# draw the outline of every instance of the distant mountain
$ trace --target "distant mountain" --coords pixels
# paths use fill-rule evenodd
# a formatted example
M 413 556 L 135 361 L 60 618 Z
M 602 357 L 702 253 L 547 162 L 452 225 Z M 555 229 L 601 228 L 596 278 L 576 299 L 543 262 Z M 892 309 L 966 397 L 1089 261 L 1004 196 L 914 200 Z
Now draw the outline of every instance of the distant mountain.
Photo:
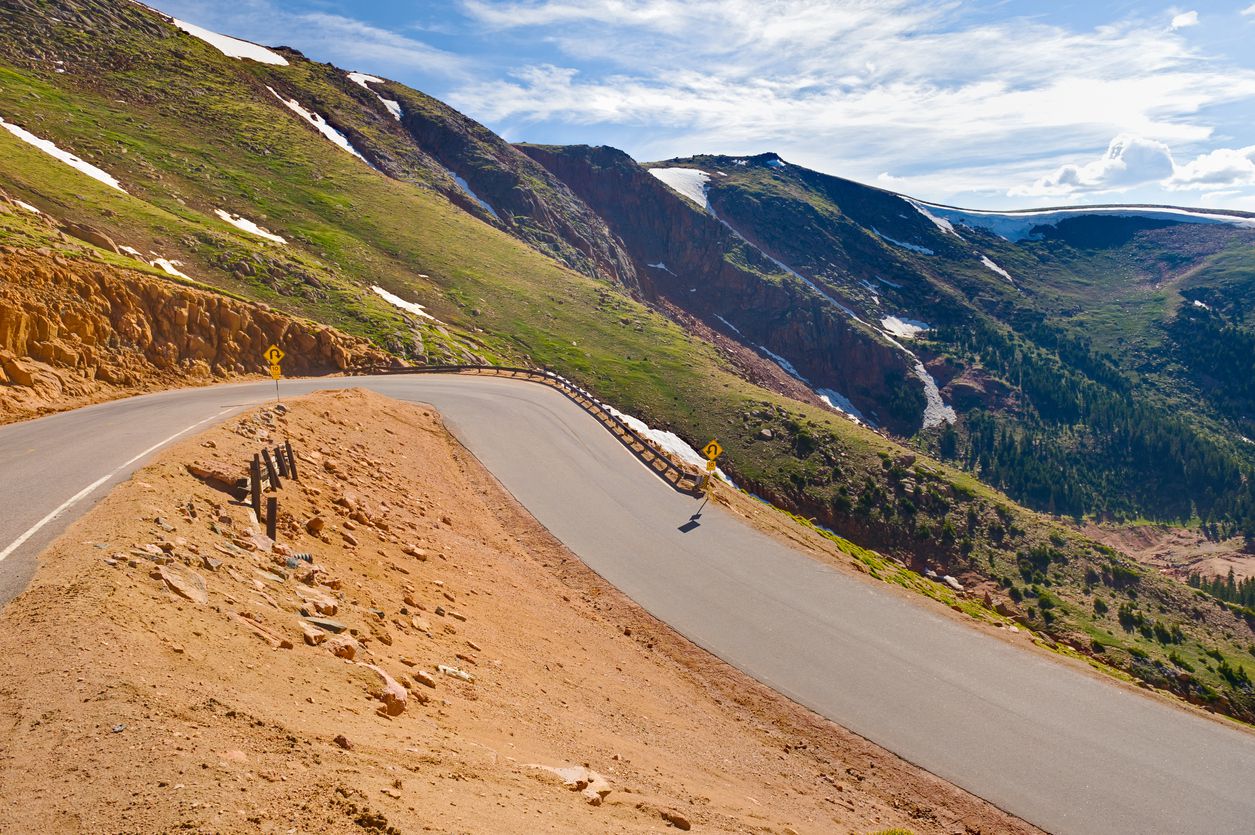
M 414 362 L 495 362 L 551 366 L 623 409 L 698 446 L 717 436 L 727 450 L 724 468 L 745 488 L 918 570 L 951 574 L 1028 624 L 1104 662 L 1231 712 L 1255 717 L 1255 697 L 1199 660 L 1208 646 L 1236 665 L 1255 639 L 1246 613 L 1223 601 L 1198 620 L 1195 590 L 1148 572 L 1036 510 L 1077 518 L 1153 519 L 1194 525 L 1214 539 L 1255 530 L 1255 409 L 1255 218 L 1152 206 L 989 213 L 940 206 L 799 167 L 773 154 L 695 157 L 643 164 L 610 147 L 513 145 L 446 105 L 394 81 L 310 61 L 292 48 L 259 46 L 196 28 L 128 0 L 8 0 L 0 13 L 0 258 L 59 258 L 78 269 L 164 276 L 340 328 Z M 1181 678 L 1153 627 L 1126 616 L 1149 597 L 1183 633 L 1199 676 Z M 874 573 L 944 596 L 944 589 L 848 545 Z M 21 311 L 0 310 L 0 343 L 23 330 Z

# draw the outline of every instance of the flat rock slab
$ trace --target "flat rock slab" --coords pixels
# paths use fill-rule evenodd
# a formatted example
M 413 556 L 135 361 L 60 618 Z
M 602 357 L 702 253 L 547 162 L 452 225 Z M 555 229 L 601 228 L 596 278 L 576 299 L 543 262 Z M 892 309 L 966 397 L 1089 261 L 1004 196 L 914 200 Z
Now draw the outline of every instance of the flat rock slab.
M 208 604 L 208 594 L 205 580 L 194 571 L 171 564 L 159 567 L 160 577 L 170 589 L 180 596 L 200 605 Z
M 305 620 L 323 629 L 336 634 L 343 632 L 348 628 L 347 625 L 335 620 L 326 618 L 310 617 L 306 617 Z

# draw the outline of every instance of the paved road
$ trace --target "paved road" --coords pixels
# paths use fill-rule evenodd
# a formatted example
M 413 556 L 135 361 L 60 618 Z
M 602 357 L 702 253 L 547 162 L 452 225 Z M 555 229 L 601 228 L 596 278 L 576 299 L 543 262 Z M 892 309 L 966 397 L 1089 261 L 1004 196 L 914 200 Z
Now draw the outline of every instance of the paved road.
M 741 524 L 719 509 L 706 509 L 697 528 L 681 532 L 697 504 L 662 484 L 589 417 L 551 388 L 499 379 L 409 376 L 284 383 L 289 393 L 349 385 L 366 386 L 391 396 L 435 404 L 458 436 L 532 513 L 598 573 L 697 643 L 800 702 L 909 760 L 1048 830 L 1060 833 L 1255 833 L 1255 736 L 1132 693 L 986 636 L 865 581 L 843 575 Z M 271 396 L 266 383 L 172 392 L 119 401 L 0 429 L 0 602 L 22 589 L 46 543 L 144 460 L 154 444 Z M 98 486 L 11 550 L 11 545 L 54 510 L 99 480 Z

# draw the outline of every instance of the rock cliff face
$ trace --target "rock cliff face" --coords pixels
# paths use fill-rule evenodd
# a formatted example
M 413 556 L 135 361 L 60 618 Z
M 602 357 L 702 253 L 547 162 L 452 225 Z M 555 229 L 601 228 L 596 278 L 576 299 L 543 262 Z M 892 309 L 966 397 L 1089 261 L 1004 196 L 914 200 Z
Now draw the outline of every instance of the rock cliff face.
M 262 351 L 273 342 L 285 349 L 284 372 L 305 375 L 337 372 L 394 361 L 388 354 L 332 328 L 298 320 L 261 306 L 190 288 L 144 274 L 89 261 L 71 261 L 59 256 L 0 246 L 0 423 L 128 393 L 191 382 L 207 382 L 263 371 Z
M 783 268 L 717 218 L 696 210 L 621 151 L 609 147 L 524 145 L 519 148 L 554 173 L 607 222 L 634 259 L 642 293 L 650 300 L 664 299 L 698 317 L 714 329 L 751 346 L 760 346 L 787 359 L 814 387 L 834 389 L 849 398 L 865 415 L 894 431 L 909 434 L 918 429 L 924 401 L 918 381 L 911 376 L 906 355 L 864 329 L 829 298 Z
M 612 280 L 634 290 L 638 285 L 636 269 L 629 254 L 601 217 L 553 174 L 482 125 L 433 98 L 400 84 L 376 85 L 402 104 L 402 125 L 421 150 L 461 180 L 486 207 L 459 190 L 449 194 L 450 198 L 543 252 L 588 275 Z

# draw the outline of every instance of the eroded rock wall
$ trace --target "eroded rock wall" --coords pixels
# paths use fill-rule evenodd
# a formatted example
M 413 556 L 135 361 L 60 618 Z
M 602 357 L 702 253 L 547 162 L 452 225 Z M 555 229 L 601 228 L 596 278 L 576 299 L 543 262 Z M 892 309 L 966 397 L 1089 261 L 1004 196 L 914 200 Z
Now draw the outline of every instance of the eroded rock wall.
M 259 305 L 96 262 L 71 260 L 49 253 L 0 246 L 0 423 L 120 395 L 188 383 L 202 383 L 264 371 L 262 352 L 272 342 L 284 348 L 284 373 L 299 375 L 336 373 L 394 361 L 369 343 L 326 326 L 304 321 Z

